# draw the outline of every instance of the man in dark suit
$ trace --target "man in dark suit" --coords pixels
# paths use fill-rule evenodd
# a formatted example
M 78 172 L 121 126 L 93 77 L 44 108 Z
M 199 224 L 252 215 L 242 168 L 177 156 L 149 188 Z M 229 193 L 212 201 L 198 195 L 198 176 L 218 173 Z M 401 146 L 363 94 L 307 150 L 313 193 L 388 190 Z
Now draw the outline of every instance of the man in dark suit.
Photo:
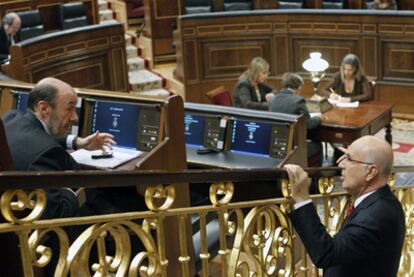
M 16 34 L 19 30 L 21 26 L 21 22 L 20 18 L 16 13 L 12 12 L 5 15 L 2 21 L 2 23 L 0 27 L 0 62 L 2 63 L 6 61 L 9 57 L 10 52 L 9 51 L 9 47 L 16 42 L 15 40 L 15 36 Z
M 337 234 L 332 237 L 326 231 L 308 194 L 309 181 L 307 173 L 298 166 L 294 165 L 285 165 L 290 179 L 292 197 L 295 201 L 294 210 L 289 215 L 294 227 L 298 233 L 314 264 L 318 267 L 324 269 L 324 277 L 373 276 L 380 276 L 389 277 L 397 274 L 405 233 L 405 221 L 404 214 L 401 204 L 391 191 L 387 183 L 392 167 L 393 155 L 390 145 L 382 139 L 372 136 L 365 136 L 353 142 L 347 149 L 341 149 L 345 154 L 338 159 L 339 166 L 342 170 L 342 187 L 355 198 L 353 211 L 347 216 L 343 225 Z
M 57 79 L 51 78 L 45 78 L 35 86 L 29 96 L 28 103 L 28 111 L 24 114 L 17 111 L 12 111 L 5 114 L 3 118 L 4 127 L 13 161 L 17 170 L 41 170 L 74 170 L 79 169 L 78 163 L 67 153 L 66 148 L 83 148 L 91 150 L 115 143 L 111 134 L 97 132 L 84 138 L 67 135 L 74 123 L 78 121 L 76 110 L 77 96 L 75 90 L 69 85 Z M 43 218 L 55 218 L 75 216 L 91 213 L 80 209 L 77 196 L 70 188 L 46 189 L 47 199 L 47 206 Z M 88 199 L 86 205 L 92 205 L 97 195 L 88 191 L 87 195 Z M 109 208 L 107 212 L 99 211 L 103 213 L 110 212 L 110 207 L 104 203 L 97 203 L 103 208 Z
M 283 89 L 274 95 L 270 101 L 269 106 L 269 110 L 273 112 L 285 113 L 289 114 L 298 115 L 304 114 L 307 122 L 307 128 L 308 132 L 307 136 L 309 140 L 307 144 L 307 151 L 308 159 L 316 155 L 318 158 L 316 163 L 309 166 L 322 166 L 322 146 L 320 141 L 315 133 L 311 131 L 315 129 L 320 123 L 320 117 L 318 116 L 311 117 L 307 108 L 305 100 L 301 95 L 300 97 L 303 81 L 299 74 L 287 72 L 282 75 L 282 83 Z

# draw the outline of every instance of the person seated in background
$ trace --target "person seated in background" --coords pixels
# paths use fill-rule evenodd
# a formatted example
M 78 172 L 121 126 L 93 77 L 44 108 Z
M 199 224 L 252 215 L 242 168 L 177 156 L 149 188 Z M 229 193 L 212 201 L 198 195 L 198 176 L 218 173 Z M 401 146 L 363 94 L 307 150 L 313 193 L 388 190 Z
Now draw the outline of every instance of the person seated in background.
M 2 119 L 11 155 L 16 169 L 23 171 L 50 171 L 79 170 L 79 165 L 65 149 L 70 148 L 77 149 L 84 148 L 89 150 L 98 149 L 115 143 L 111 134 L 97 132 L 84 138 L 67 135 L 73 124 L 79 120 L 76 112 L 77 94 L 71 86 L 55 78 L 45 78 L 38 82 L 29 94 L 28 105 L 28 111 L 24 113 L 14 110 L 5 114 Z M 115 208 L 100 197 L 93 191 L 86 189 L 87 202 L 80 207 L 76 193 L 69 188 L 46 189 L 47 205 L 42 218 L 57 218 L 116 212 Z
M 253 109 L 260 110 L 268 110 L 268 103 L 274 94 L 275 90 L 270 86 L 265 83 L 267 79 L 269 72 L 269 65 L 263 58 L 259 57 L 252 58 L 252 60 L 246 71 L 239 77 L 239 80 L 234 90 L 233 99 L 233 106 L 243 108 Z
M 342 188 L 354 198 L 354 202 L 351 206 L 339 231 L 333 237 L 328 233 L 326 228 L 322 223 L 317 211 L 309 196 L 308 190 L 310 183 L 307 173 L 297 165 L 286 165 L 291 187 L 291 193 L 295 204 L 289 216 L 293 226 L 300 237 L 312 261 L 319 268 L 323 268 L 323 277 L 374 276 L 397 276 L 406 227 L 404 211 L 400 202 L 387 184 L 393 165 L 393 153 L 391 147 L 385 140 L 372 136 L 365 136 L 356 140 L 346 149 L 342 149 L 343 154 L 337 162 L 342 171 Z
M 45 78 L 38 82 L 29 94 L 28 105 L 28 110 L 25 114 L 15 110 L 7 113 L 3 116 L 4 127 L 13 161 L 17 170 L 28 171 L 49 171 L 80 170 L 79 165 L 65 149 L 85 149 L 90 150 L 110 148 L 115 142 L 112 134 L 96 132 L 84 138 L 68 135 L 72 125 L 78 121 L 78 117 L 76 113 L 77 94 L 69 84 L 54 78 Z M 42 218 L 52 218 L 115 213 L 125 211 L 135 211 L 145 209 L 143 198 L 138 195 L 135 187 L 119 187 L 115 188 L 85 189 L 86 202 L 80 205 L 76 194 L 70 188 L 46 189 L 47 205 Z
M 0 63 L 2 63 L 6 62 L 9 58 L 9 47 L 15 43 L 15 37 L 16 33 L 20 30 L 21 24 L 21 20 L 19 16 L 15 13 L 13 12 L 5 15 L 2 21 L 2 23 L 0 27 Z
M 388 10 L 397 10 L 397 4 L 395 0 L 374 0 L 373 2 L 369 3 L 366 4 L 367 9 L 371 9 Z
M 356 55 L 352 54 L 347 54 L 343 59 L 341 65 L 340 72 L 336 73 L 333 77 L 332 81 L 328 85 L 321 93 L 322 97 L 323 96 L 329 97 L 331 99 L 344 102 L 357 101 L 364 101 L 371 100 L 372 96 L 370 85 L 359 59 Z
M 283 89 L 273 96 L 269 104 L 269 111 L 283 113 L 298 115 L 302 114 L 305 116 L 307 123 L 308 137 L 307 150 L 308 159 L 318 154 L 318 158 L 316 163 L 311 166 L 321 166 L 323 157 L 322 152 L 322 146 L 315 131 L 311 132 L 320 124 L 320 116 L 311 117 L 307 108 L 304 97 L 300 96 L 302 87 L 304 83 L 300 75 L 288 72 L 282 75 L 282 83 Z

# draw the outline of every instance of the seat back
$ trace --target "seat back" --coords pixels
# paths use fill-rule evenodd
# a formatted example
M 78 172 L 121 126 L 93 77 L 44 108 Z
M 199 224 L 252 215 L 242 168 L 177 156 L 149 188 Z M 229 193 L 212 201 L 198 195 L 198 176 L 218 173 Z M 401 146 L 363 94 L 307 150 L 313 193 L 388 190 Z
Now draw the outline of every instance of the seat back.
M 228 90 L 227 90 L 222 86 L 219 87 L 206 93 L 207 96 L 211 99 L 214 104 L 219 105 L 226 106 L 230 106 L 230 108 L 233 104 L 231 95 Z
M 224 0 L 224 11 L 230 11 L 247 10 L 251 10 L 253 9 L 253 5 L 252 1 L 248 0 Z
M 21 27 L 19 31 L 18 36 L 19 41 L 20 41 L 45 34 L 44 33 L 44 27 L 40 17 L 39 10 L 35 9 L 37 10 L 32 10 L 19 12 L 17 13 L 19 16 L 21 20 Z
M 22 270 L 22 265 L 20 257 L 20 253 L 19 242 L 18 237 L 13 233 L 2 233 L 0 236 L 0 244 L 3 250 L 8 255 L 2 255 L 2 259 L 0 259 L 0 276 L 24 276 Z M 15 170 L 14 164 L 12 158 L 9 148 L 6 135 L 4 129 L 3 122 L 0 118 L 0 172 L 5 171 L 11 171 Z M 35 276 L 43 276 L 43 269 L 35 269 Z M 3 215 L 0 215 L 0 222 L 5 222 Z M 0 188 L 0 196 L 4 191 Z
M 145 9 L 144 7 L 143 0 L 125 0 L 127 12 L 128 19 L 129 18 L 143 17 L 145 13 Z
M 212 1 L 210 0 L 185 0 L 184 3 L 184 14 L 207 13 L 210 12 L 212 12 Z
M 322 3 L 322 8 L 325 9 L 341 9 L 346 8 L 345 5 L 345 1 L 343 0 L 323 0 Z
M 287 0 L 285 1 L 278 1 L 278 8 L 281 9 L 298 9 L 303 8 L 303 0 Z
M 7 141 L 7 138 L 5 134 L 3 123 L 3 122 L 0 118 L 0 172 L 2 171 L 11 170 L 15 170 L 12 158 Z
M 60 12 L 60 27 L 64 30 L 79 27 L 88 25 L 88 20 L 86 12 L 86 8 L 83 2 L 75 2 L 71 3 L 62 4 L 59 10 Z

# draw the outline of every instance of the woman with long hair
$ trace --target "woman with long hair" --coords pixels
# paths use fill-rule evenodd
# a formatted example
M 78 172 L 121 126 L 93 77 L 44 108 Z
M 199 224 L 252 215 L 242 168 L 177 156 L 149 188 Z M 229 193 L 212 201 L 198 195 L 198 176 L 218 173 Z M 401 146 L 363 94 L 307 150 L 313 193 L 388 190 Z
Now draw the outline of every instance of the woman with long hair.
M 268 103 L 274 94 L 275 90 L 270 86 L 265 83 L 267 79 L 269 72 L 269 65 L 263 58 L 259 57 L 253 58 L 246 71 L 239 77 L 239 81 L 236 85 L 234 92 L 233 97 L 234 106 L 244 108 L 262 110 L 268 110 Z
M 332 80 L 329 84 L 325 89 L 323 93 L 325 96 L 329 96 L 340 101 L 346 102 L 355 101 L 364 101 L 371 100 L 372 96 L 370 85 L 359 59 L 356 55 L 352 54 L 347 54 L 343 59 L 341 65 L 340 71 L 334 75 Z

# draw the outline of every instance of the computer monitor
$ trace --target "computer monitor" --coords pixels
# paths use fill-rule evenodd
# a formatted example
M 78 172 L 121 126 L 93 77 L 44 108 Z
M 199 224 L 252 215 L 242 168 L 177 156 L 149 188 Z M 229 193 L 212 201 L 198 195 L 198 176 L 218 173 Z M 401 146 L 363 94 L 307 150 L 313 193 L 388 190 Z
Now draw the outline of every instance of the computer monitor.
M 26 112 L 28 103 L 29 93 L 31 92 L 25 91 L 13 91 L 14 101 L 15 104 L 14 109 L 15 109 L 21 112 Z
M 226 125 L 226 120 L 220 116 L 207 114 L 201 114 L 186 112 L 184 119 L 184 131 L 187 145 L 190 146 L 203 148 L 215 150 L 219 150 L 223 149 Z
M 92 124 L 91 131 L 92 133 L 96 131 L 111 133 L 115 138 L 118 147 L 121 147 L 133 149 L 137 149 L 137 147 L 140 106 L 138 104 L 122 102 L 110 101 L 96 100 L 93 107 L 92 118 Z
M 248 120 L 234 119 L 232 126 L 230 151 L 237 153 L 262 156 L 269 157 L 269 151 L 271 132 L 271 123 L 267 123 L 259 121 L 253 120 Z
M 184 118 L 184 127 L 185 141 L 187 146 L 190 146 L 202 148 L 204 145 L 205 120 L 206 119 L 205 115 L 187 112 L 186 111 Z
M 269 122 L 252 119 L 246 119 L 234 118 L 232 122 L 231 138 L 229 151 L 236 153 L 281 159 L 284 158 L 290 149 L 288 144 L 290 131 L 289 124 L 287 123 Z

